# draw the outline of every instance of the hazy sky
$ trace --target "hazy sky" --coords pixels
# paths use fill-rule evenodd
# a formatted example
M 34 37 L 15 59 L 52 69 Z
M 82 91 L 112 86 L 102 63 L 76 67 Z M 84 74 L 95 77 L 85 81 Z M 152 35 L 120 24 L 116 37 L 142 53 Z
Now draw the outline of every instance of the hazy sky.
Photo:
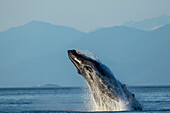
M 9 28 L 28 23 L 29 21 L 33 20 L 37 20 L 52 23 L 52 24 L 68 26 L 73 27 L 82 31 L 88 32 L 102 27 L 106 27 L 123 24 L 126 21 L 137 21 L 148 18 L 156 17 L 162 15 L 170 15 L 170 0 L 0 0 L 0 31 L 3 31 Z

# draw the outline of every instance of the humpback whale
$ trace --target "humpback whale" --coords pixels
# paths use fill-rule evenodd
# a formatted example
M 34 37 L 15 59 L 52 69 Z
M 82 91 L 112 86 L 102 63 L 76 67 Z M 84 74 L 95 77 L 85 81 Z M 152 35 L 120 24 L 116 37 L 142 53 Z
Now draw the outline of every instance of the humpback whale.
M 92 96 L 94 100 L 98 110 L 109 111 L 125 111 L 138 110 L 142 110 L 142 107 L 135 97 L 135 95 L 130 92 L 127 88 L 125 84 L 123 84 L 116 79 L 113 74 L 108 67 L 103 64 L 99 61 L 77 51 L 73 49 L 74 50 L 68 50 L 68 54 L 69 58 L 70 59 L 77 69 L 78 73 L 82 75 L 84 78 L 91 92 Z

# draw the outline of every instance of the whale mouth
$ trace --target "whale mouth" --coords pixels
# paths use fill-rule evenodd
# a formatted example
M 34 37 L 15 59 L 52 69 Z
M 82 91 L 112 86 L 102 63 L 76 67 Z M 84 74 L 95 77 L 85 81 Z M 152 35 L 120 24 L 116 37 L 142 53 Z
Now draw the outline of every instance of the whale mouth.
M 68 50 L 68 55 L 70 60 L 75 64 L 76 62 L 76 64 L 80 64 L 82 62 L 80 61 L 82 60 L 78 59 L 84 55 L 78 51 L 77 51 L 73 49 L 74 50 Z
M 68 50 L 68 54 L 69 58 L 76 67 L 79 74 L 81 74 L 80 71 L 80 66 L 82 63 L 82 62 L 81 58 L 85 56 L 84 55 L 78 51 L 77 51 L 73 49 L 74 50 Z
M 73 49 L 74 50 L 68 50 L 68 55 L 70 59 L 71 60 L 72 60 L 78 57 L 83 56 L 85 55 L 81 53 L 80 52 Z
M 68 53 L 69 58 L 71 61 L 76 67 L 79 74 L 82 74 L 83 69 L 85 65 L 95 66 L 97 62 L 96 60 L 80 52 L 73 49 L 74 50 L 69 50 L 67 51 Z

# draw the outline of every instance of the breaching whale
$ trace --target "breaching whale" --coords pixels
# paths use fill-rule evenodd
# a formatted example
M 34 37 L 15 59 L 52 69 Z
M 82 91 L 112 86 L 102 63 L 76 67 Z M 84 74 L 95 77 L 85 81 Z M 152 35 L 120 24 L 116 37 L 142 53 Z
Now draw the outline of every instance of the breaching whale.
M 140 103 L 136 100 L 135 95 L 128 91 L 128 90 L 125 84 L 123 84 L 116 79 L 113 74 L 108 67 L 103 64 L 99 61 L 87 56 L 83 54 L 78 51 L 74 50 L 68 50 L 68 54 L 69 58 L 73 63 L 76 66 L 78 73 L 82 75 L 87 83 L 92 94 L 96 105 L 98 110 L 111 111 L 121 111 L 128 110 L 126 111 L 135 110 L 142 110 L 142 107 Z

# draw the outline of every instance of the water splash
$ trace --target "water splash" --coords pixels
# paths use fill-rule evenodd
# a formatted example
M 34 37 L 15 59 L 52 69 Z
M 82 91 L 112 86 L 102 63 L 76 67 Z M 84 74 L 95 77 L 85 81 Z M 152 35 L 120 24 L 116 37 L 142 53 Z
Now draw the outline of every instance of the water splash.
M 89 100 L 86 104 L 88 105 L 89 111 L 126 111 L 130 110 L 128 106 L 128 102 L 124 100 L 120 99 L 119 102 L 116 101 L 105 95 L 97 88 L 98 89 L 94 91 L 96 92 L 92 92 L 89 88 L 90 92 L 85 95 L 88 96 Z M 97 102 L 96 102 L 93 94 L 91 93 L 94 93 L 99 96 L 96 97 L 101 97 L 96 99 L 98 99 Z
M 84 55 L 93 59 L 97 61 L 99 61 L 98 57 L 94 55 L 94 54 L 87 50 L 79 50 L 80 53 L 84 54 Z
M 83 99 L 84 97 L 83 101 L 84 99 L 84 104 L 88 111 L 97 111 L 96 104 L 94 100 L 92 95 L 91 94 L 90 90 L 86 87 L 85 89 L 84 87 Z

